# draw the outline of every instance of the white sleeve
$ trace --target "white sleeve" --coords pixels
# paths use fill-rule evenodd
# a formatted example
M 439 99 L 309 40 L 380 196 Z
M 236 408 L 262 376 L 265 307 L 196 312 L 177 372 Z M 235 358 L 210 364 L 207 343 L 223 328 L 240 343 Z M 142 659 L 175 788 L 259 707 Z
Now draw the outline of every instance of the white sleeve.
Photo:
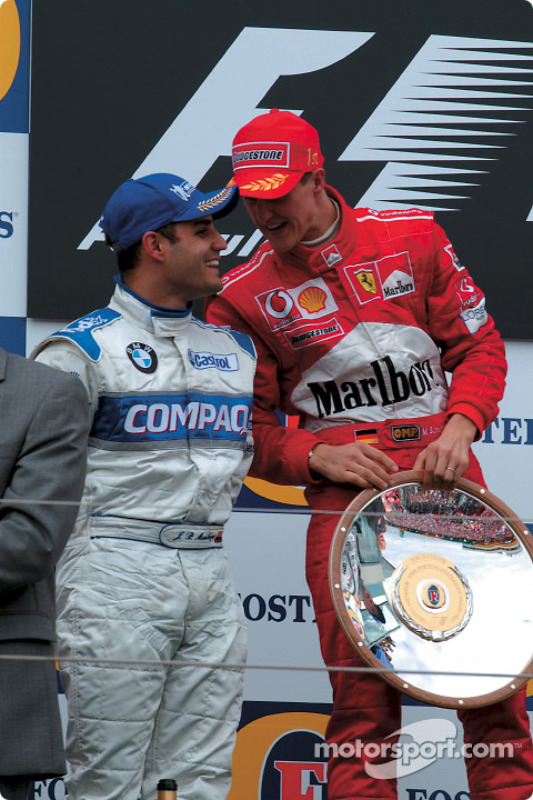
M 74 345 L 64 340 L 47 342 L 33 358 L 38 361 L 56 369 L 69 373 L 79 378 L 85 387 L 88 396 L 90 408 L 90 417 L 92 421 L 98 407 L 99 387 L 98 377 L 94 362 L 84 356 L 80 350 Z

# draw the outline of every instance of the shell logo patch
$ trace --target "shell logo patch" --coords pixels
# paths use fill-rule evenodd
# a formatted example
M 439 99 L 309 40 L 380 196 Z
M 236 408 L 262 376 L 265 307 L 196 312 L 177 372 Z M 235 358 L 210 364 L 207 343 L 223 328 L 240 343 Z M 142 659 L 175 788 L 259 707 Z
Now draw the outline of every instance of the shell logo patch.
M 298 299 L 299 305 L 311 313 L 315 313 L 324 309 L 326 304 L 327 298 L 326 292 L 318 286 L 311 286 L 302 292 Z

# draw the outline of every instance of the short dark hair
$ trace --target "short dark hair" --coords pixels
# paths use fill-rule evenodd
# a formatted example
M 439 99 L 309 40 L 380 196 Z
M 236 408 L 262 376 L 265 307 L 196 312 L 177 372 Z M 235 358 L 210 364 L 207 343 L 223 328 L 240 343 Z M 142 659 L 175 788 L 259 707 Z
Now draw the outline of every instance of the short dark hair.
M 139 259 L 141 242 L 139 241 L 127 248 L 116 253 L 118 269 L 121 275 L 132 271 L 137 267 Z M 173 243 L 177 241 L 175 229 L 176 222 L 170 222 L 155 231 Z M 112 243 L 106 234 L 106 244 L 112 249 Z
M 116 252 L 113 247 L 111 241 L 107 235 L 106 235 L 105 239 L 107 246 L 115 252 L 118 268 L 120 273 L 123 274 L 133 270 L 137 266 L 139 254 L 139 250 L 140 242 L 138 242 L 126 249 Z
M 155 231 L 160 234 L 167 239 L 172 243 L 178 242 L 178 237 L 176 234 L 176 222 L 170 222 Z

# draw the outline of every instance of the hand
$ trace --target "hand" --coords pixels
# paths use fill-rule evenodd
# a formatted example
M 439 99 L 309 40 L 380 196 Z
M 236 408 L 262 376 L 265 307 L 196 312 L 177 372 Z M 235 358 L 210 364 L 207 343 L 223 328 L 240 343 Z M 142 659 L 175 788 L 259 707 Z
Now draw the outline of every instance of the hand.
M 387 489 L 391 484 L 389 478 L 391 474 L 398 471 L 397 464 L 379 450 L 366 443 L 353 443 L 333 446 L 321 443 L 313 447 L 312 455 L 309 460 L 309 469 L 337 483 L 350 483 L 362 488 L 376 488 L 382 490 Z
M 451 415 L 439 438 L 433 442 L 418 455 L 413 468 L 424 470 L 423 487 L 436 487 L 449 488 L 460 478 L 468 466 L 469 462 L 470 447 L 477 433 L 477 428 L 471 420 L 462 414 L 457 413 Z

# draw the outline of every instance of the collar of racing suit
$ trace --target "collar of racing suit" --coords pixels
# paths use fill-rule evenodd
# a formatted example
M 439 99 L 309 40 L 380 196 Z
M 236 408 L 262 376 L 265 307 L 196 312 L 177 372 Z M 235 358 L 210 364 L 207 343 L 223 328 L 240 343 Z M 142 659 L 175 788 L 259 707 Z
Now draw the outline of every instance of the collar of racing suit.
M 313 240 L 306 241 L 302 241 L 301 244 L 307 247 L 317 247 L 328 242 L 329 240 L 334 238 L 338 231 L 340 226 L 340 204 L 330 194 L 329 196 L 330 200 L 334 207 L 336 213 L 334 222 L 327 230 L 327 231 L 317 238 Z
M 192 302 L 185 308 L 169 309 L 151 303 L 125 285 L 120 275 L 116 275 L 114 279 L 117 285 L 109 306 L 128 317 L 133 318 L 138 325 L 149 331 L 161 336 L 171 337 L 188 328 L 192 318 Z
M 319 243 L 313 242 L 301 242 L 293 247 L 290 251 L 283 253 L 282 262 L 289 263 L 295 268 L 311 277 L 312 274 L 319 274 L 330 271 L 331 267 L 322 255 L 323 249 L 331 247 L 343 237 L 346 225 L 353 226 L 353 219 L 350 219 L 350 212 L 354 211 L 346 202 L 340 193 L 328 184 L 325 190 L 340 211 L 340 219 L 336 221 L 331 237 L 326 241 L 322 242 L 322 236 Z M 364 240 L 366 234 L 363 225 L 357 236 Z M 349 228 L 351 237 L 353 238 L 353 229 Z

